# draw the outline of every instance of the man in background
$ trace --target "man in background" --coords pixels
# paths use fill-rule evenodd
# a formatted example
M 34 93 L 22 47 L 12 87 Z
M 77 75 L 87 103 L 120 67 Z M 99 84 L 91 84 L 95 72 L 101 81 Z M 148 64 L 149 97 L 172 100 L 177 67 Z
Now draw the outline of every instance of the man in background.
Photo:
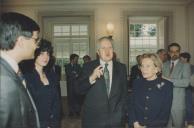
M 188 87 L 186 89 L 186 98 L 185 96 L 186 100 L 186 114 L 185 118 L 186 124 L 188 127 L 189 128 L 193 125 L 194 118 L 193 117 L 193 106 L 192 93 L 193 87 L 194 85 L 193 85 L 190 83 Z M 187 52 L 184 52 L 180 54 L 180 61 L 183 63 L 189 64 L 191 69 L 191 75 L 194 75 L 194 65 L 190 64 L 191 55 Z
M 168 55 L 165 49 L 160 49 L 156 52 L 162 62 L 165 63 L 168 59 Z
M 77 92 L 77 80 L 81 72 L 81 67 L 78 63 L 79 56 L 76 54 L 71 54 L 70 57 L 70 63 L 66 65 L 65 64 L 65 69 L 67 85 L 67 95 L 68 101 L 69 115 L 70 117 L 75 116 L 79 116 L 80 114 L 81 108 L 79 98 Z
M 186 108 L 185 101 L 185 88 L 189 86 L 190 76 L 190 66 L 191 65 L 180 62 L 180 58 L 179 60 L 181 48 L 179 44 L 175 43 L 171 43 L 168 47 L 168 53 L 170 57 L 170 60 L 164 63 L 162 72 L 163 76 L 172 82 L 173 82 L 174 87 L 173 88 L 173 98 L 171 111 L 171 115 L 168 126 L 170 128 L 174 125 L 175 128 L 184 128 L 185 106 Z

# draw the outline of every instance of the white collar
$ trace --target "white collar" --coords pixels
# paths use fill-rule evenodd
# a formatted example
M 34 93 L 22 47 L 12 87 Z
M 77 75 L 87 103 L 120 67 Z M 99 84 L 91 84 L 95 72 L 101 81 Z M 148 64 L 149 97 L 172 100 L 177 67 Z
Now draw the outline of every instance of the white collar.
M 109 64 L 107 65 L 112 67 L 113 61 L 112 60 L 108 62 L 103 61 L 103 60 L 100 59 L 100 64 L 104 67 L 106 63 L 107 63 Z
M 173 61 L 174 63 L 174 66 L 178 63 L 179 59 L 175 60 L 174 61 L 172 59 L 170 62 L 171 65 Z
M 13 69 L 16 73 L 18 72 L 19 68 L 18 63 L 12 58 L 3 51 L 0 51 L 0 55 L 3 59 L 7 61 L 7 62 Z

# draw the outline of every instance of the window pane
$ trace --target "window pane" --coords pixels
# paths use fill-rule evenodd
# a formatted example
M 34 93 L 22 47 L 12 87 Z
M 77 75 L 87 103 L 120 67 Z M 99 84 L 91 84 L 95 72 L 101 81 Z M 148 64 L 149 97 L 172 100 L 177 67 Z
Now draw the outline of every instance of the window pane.
M 71 26 L 72 28 L 72 35 L 79 35 L 79 25 L 73 25 Z
M 62 66 L 62 72 L 64 75 L 64 65 L 68 63 L 69 63 L 69 56 L 74 53 L 79 55 L 79 61 L 78 63 L 82 64 L 82 57 L 87 54 L 88 56 L 89 54 L 89 34 L 88 29 L 89 31 L 88 24 L 73 24 L 67 23 L 69 24 L 55 25 L 54 24 L 53 32 L 54 54 L 56 57 L 56 63 Z
M 158 47 L 157 41 L 157 37 L 156 24 L 130 24 L 129 35 L 129 40 L 130 38 L 129 44 L 130 48 L 129 53 L 129 65 L 130 67 L 136 64 L 136 56 L 147 52 L 155 52 Z

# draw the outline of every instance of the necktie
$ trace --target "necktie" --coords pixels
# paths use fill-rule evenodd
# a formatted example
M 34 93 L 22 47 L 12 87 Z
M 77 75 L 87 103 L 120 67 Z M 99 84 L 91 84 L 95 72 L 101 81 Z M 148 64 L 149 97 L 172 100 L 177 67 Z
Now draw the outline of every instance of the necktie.
M 174 66 L 174 62 L 171 63 L 171 64 L 169 76 L 171 76 Z
M 104 69 L 104 77 L 107 91 L 108 96 L 109 96 L 110 88 L 110 78 L 108 68 L 108 64 L 106 62 Z

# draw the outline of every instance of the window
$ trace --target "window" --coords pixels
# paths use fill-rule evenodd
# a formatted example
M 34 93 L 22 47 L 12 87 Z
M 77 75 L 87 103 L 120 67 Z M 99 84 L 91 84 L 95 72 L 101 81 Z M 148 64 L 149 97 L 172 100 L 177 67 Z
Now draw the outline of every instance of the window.
M 129 28 L 130 32 L 129 36 L 130 38 L 130 48 L 129 52 L 130 56 L 130 66 L 136 64 L 136 56 L 147 52 L 156 52 L 158 48 L 157 43 L 157 25 L 155 24 L 130 24 Z
M 145 53 L 156 53 L 156 51 L 160 48 L 164 48 L 164 18 L 160 17 L 142 17 L 136 16 L 138 17 L 129 17 L 129 39 L 129 68 L 130 68 L 137 63 L 136 60 L 136 56 Z
M 54 48 L 56 59 L 56 63 L 62 67 L 63 69 L 65 64 L 69 63 L 69 56 L 73 53 L 78 54 L 80 58 L 79 59 L 79 64 L 82 64 L 82 57 L 87 54 L 88 56 L 89 52 L 89 33 L 88 24 L 54 24 L 53 27 L 53 36 Z

